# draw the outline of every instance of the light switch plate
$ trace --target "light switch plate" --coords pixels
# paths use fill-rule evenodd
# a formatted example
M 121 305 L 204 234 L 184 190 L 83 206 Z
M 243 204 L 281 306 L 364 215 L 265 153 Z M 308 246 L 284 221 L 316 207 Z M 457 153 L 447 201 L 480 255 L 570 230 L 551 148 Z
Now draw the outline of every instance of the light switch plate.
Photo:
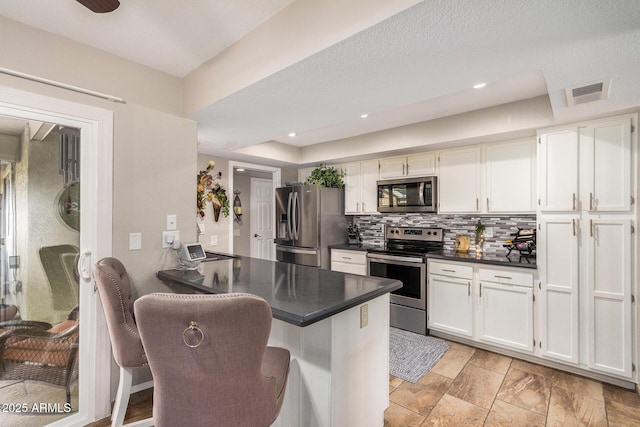
M 215 235 L 211 235 L 211 237 L 210 242 L 211 246 L 216 246 L 218 243 L 218 236 L 214 234 Z
M 140 232 L 136 232 L 134 233 L 130 233 L 129 236 L 129 250 L 141 250 L 141 239 L 142 237 Z

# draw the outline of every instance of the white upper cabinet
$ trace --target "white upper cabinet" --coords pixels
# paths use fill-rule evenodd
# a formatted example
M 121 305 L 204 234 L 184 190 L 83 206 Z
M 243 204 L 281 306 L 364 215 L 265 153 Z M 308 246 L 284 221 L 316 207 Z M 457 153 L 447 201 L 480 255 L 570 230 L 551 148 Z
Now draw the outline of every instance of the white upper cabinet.
M 435 175 L 435 153 L 423 153 L 407 156 L 397 157 L 382 159 L 380 162 L 380 179 L 389 179 L 405 177 L 424 176 Z
M 578 203 L 579 189 L 579 154 L 578 131 L 577 127 L 570 127 L 547 133 L 540 136 L 539 159 L 539 173 L 540 181 L 539 196 L 540 200 L 539 205 L 540 211 L 579 211 Z
M 540 135 L 539 154 L 540 197 L 539 208 L 540 212 L 567 212 L 571 211 L 616 212 L 630 211 L 632 194 L 631 179 L 631 118 L 627 117 L 591 122 L 582 126 L 575 125 L 546 130 Z
M 629 211 L 631 206 L 631 118 L 606 121 L 599 121 L 580 128 L 580 144 L 585 146 L 585 165 L 583 177 L 584 189 L 582 196 L 584 203 L 581 209 L 598 212 Z
M 439 154 L 438 192 L 439 200 L 439 213 L 480 213 L 481 172 L 481 146 L 468 148 L 444 151 Z
M 536 147 L 535 140 L 531 138 L 523 140 L 490 144 L 486 146 L 485 168 L 486 178 L 486 212 L 491 213 L 522 212 L 535 212 L 536 178 Z
M 345 214 L 357 215 L 358 214 L 377 214 L 377 184 L 379 169 L 378 159 L 368 161 L 358 162 L 339 165 L 345 173 Z

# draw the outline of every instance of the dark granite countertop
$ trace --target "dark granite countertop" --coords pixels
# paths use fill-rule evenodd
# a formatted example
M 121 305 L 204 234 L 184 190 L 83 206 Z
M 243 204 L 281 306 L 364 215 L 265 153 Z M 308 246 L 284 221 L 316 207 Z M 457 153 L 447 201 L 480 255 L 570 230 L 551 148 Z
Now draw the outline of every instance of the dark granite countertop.
M 178 284 L 178 292 L 192 291 L 204 293 L 219 293 L 242 292 L 257 295 L 263 298 L 270 304 L 274 318 L 302 327 L 307 326 L 402 287 L 401 281 L 376 277 L 362 276 L 338 272 L 300 265 L 236 256 L 236 258 L 203 263 L 195 270 L 162 270 L 157 273 L 157 277 L 171 286 Z
M 530 258 L 520 257 L 519 253 L 514 252 L 507 258 L 507 252 L 506 251 L 493 254 L 485 254 L 487 253 L 477 254 L 474 252 L 465 252 L 461 253 L 453 250 L 444 250 L 437 252 L 431 252 L 427 254 L 427 258 L 438 259 L 442 259 L 452 261 L 470 262 L 502 266 L 536 269 L 536 258 L 534 257 Z
M 362 251 L 366 252 L 370 249 L 380 248 L 380 246 L 371 245 L 363 244 L 354 245 L 346 244 L 337 244 L 335 245 L 330 245 L 329 248 L 330 250 L 333 249 L 347 250 Z

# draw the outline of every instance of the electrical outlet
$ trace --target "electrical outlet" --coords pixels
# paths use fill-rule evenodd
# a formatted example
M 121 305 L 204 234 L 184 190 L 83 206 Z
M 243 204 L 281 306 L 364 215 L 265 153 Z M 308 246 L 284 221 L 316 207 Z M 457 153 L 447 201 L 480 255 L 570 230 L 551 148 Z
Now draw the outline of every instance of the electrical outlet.
M 166 230 L 176 230 L 177 228 L 177 216 L 175 215 L 167 215 L 166 218 Z
M 216 246 L 218 243 L 218 236 L 214 234 L 215 235 L 211 235 L 211 237 L 210 242 L 211 246 Z
M 484 236 L 487 238 L 493 238 L 493 234 L 494 230 L 493 227 L 486 227 L 484 231 Z
M 163 231 L 162 234 L 162 248 L 166 248 L 171 247 L 175 248 L 180 246 L 179 245 L 180 235 L 178 230 L 173 230 L 175 231 Z
M 364 304 L 364 305 L 360 307 L 360 328 L 365 328 L 368 324 L 368 304 Z

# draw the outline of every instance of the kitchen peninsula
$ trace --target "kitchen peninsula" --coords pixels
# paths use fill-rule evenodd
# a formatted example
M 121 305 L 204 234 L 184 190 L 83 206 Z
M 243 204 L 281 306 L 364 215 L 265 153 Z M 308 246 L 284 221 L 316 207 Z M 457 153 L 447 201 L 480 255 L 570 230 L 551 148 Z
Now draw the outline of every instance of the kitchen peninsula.
M 270 304 L 274 316 L 269 344 L 290 349 L 292 360 L 285 398 L 280 416 L 274 425 L 319 426 L 383 426 L 384 412 L 388 405 L 389 309 L 389 292 L 401 287 L 401 282 L 389 279 L 348 274 L 299 265 L 237 256 L 232 258 L 202 263 L 197 270 L 160 270 L 156 276 L 171 287 L 175 293 L 218 293 L 245 292 L 260 296 Z

